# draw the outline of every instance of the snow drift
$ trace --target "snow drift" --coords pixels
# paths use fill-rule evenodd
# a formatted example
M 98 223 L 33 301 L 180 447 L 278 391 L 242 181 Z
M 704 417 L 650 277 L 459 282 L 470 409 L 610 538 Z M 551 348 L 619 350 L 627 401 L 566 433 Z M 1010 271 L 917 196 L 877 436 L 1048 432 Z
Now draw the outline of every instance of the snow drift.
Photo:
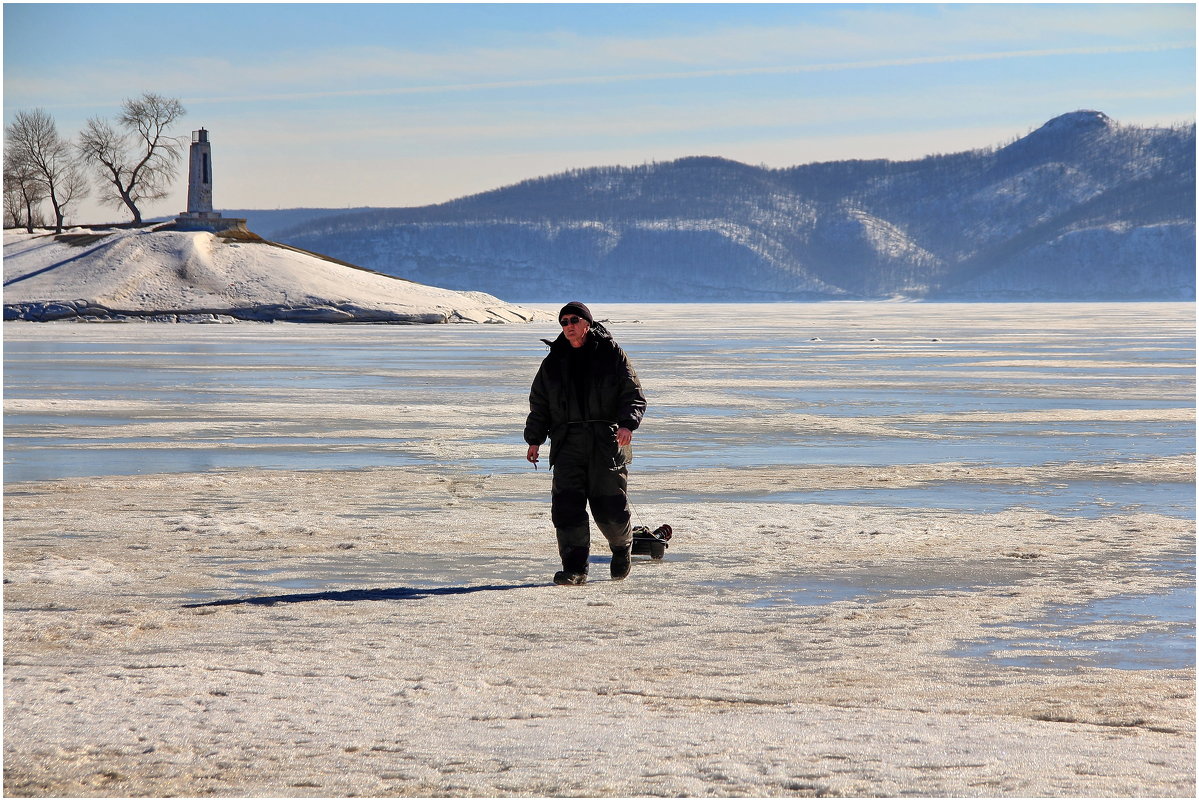
M 425 323 L 464 322 L 528 322 L 548 316 L 543 312 L 514 306 L 481 292 L 454 291 L 410 282 L 242 233 L 184 232 L 162 226 L 147 229 L 73 230 L 61 235 L 6 233 L 4 244 L 4 320 L 108 319 L 185 322 L 260 321 Z

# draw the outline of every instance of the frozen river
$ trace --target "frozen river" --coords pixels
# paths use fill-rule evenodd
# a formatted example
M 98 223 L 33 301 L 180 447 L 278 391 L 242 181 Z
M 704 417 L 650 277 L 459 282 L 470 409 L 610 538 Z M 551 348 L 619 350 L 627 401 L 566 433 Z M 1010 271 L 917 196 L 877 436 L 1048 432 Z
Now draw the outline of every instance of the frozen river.
M 1194 454 L 1194 307 L 1189 304 L 832 304 L 596 305 L 640 372 L 651 406 L 637 441 L 633 476 L 702 468 L 959 464 L 968 472 L 914 485 L 742 491 L 730 486 L 725 498 L 940 508 L 986 512 L 1024 505 L 1058 514 L 1096 516 L 1121 508 L 1194 516 L 1194 483 L 1080 476 L 1034 482 L 980 481 L 969 470 L 1124 462 Z M 202 471 L 225 468 L 324 469 L 413 466 L 494 473 L 526 470 L 521 436 L 528 385 L 545 350 L 538 338 L 556 336 L 553 326 L 176 326 L 136 325 L 8 325 L 5 329 L 5 483 L 66 477 Z M 652 499 L 686 499 L 702 492 L 685 485 L 645 488 Z
M 515 796 L 1194 797 L 1194 539 L 1195 369 L 1194 304 L 814 304 L 593 306 L 637 365 L 650 403 L 629 478 L 635 523 L 675 526 L 666 559 L 637 558 L 627 581 L 608 581 L 608 554 L 594 548 L 586 586 L 554 587 L 558 558 L 549 512 L 550 476 L 523 461 L 528 388 L 553 325 L 435 326 L 5 324 L 5 790 L 10 796 Z

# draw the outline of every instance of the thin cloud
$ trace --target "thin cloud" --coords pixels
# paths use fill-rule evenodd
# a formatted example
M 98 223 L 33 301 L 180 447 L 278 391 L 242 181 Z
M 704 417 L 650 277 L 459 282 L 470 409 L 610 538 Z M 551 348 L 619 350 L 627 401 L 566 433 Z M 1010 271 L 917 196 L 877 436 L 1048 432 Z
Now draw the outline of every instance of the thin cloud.
M 1194 48 L 1194 42 L 1177 42 L 1150 46 L 1137 45 L 1043 49 L 956 54 L 846 62 L 830 62 L 817 64 L 685 71 L 562 77 L 467 83 L 309 92 L 294 92 L 188 98 L 184 102 L 195 104 L 253 102 L 431 94 L 610 84 L 618 83 L 702 79 L 722 77 L 740 77 L 898 68 L 917 66 L 1017 59 L 1161 52 Z

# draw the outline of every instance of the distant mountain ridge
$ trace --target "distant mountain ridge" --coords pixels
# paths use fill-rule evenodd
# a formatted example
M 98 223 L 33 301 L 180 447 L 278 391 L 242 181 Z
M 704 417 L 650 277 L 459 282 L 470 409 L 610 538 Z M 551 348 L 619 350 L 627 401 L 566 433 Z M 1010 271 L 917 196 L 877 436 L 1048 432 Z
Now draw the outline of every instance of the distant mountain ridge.
M 973 300 L 1193 300 L 1195 291 L 1195 126 L 1156 128 L 1119 125 L 1099 111 L 1077 111 L 1057 117 L 1006 146 L 906 161 L 838 161 L 771 170 L 711 156 L 638 166 L 583 169 L 527 181 L 439 205 L 401 209 L 373 209 L 308 218 L 274 234 L 283 242 L 417 282 L 450 288 L 480 290 L 518 303 L 575 297 L 606 301 L 794 300 L 903 298 Z

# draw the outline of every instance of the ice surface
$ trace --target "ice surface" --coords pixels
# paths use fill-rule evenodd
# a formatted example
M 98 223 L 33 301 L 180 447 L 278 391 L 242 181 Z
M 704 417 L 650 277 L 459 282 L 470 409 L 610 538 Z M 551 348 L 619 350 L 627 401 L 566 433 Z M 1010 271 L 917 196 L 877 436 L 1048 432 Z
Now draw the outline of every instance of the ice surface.
M 397 328 L 18 325 L 5 328 L 5 790 L 9 795 L 940 796 L 1194 796 L 1193 513 L 1174 488 L 1193 488 L 1193 305 L 817 305 L 595 307 L 639 367 L 650 403 L 631 476 L 636 523 L 670 522 L 676 531 L 665 561 L 636 560 L 628 581 L 606 581 L 606 554 L 593 554 L 593 582 L 576 589 L 549 585 L 557 557 L 549 516 L 549 475 L 525 465 L 520 434 L 529 383 L 553 326 Z
M 1145 304 L 1130 312 L 1119 306 L 765 304 L 720 306 L 612 307 L 609 312 L 619 339 L 634 355 L 657 414 L 637 439 L 637 472 L 647 476 L 681 469 L 946 464 L 967 466 L 925 485 L 918 504 L 980 510 L 1024 502 L 1056 512 L 1109 502 L 1185 514 L 1193 509 L 1192 479 L 1157 481 L 1142 499 L 1127 474 L 1073 476 L 1064 488 L 1042 477 L 1030 488 L 1013 473 L 976 486 L 979 469 L 1069 464 L 1118 464 L 1194 454 L 1193 343 L 1186 328 L 1189 305 Z M 381 464 L 446 466 L 485 471 L 508 469 L 525 413 L 528 380 L 545 350 L 537 338 L 554 333 L 535 326 L 497 329 L 232 327 L 183 329 L 149 339 L 136 328 L 81 329 L 61 325 L 50 332 L 10 327 L 6 344 L 6 480 L 250 466 L 349 469 Z M 911 505 L 882 481 L 844 487 L 803 486 L 800 491 L 836 490 L 845 502 L 869 502 L 882 489 L 892 504 Z M 676 497 L 695 496 L 685 484 L 669 488 Z M 1020 328 L 1031 317 L 1036 330 Z

